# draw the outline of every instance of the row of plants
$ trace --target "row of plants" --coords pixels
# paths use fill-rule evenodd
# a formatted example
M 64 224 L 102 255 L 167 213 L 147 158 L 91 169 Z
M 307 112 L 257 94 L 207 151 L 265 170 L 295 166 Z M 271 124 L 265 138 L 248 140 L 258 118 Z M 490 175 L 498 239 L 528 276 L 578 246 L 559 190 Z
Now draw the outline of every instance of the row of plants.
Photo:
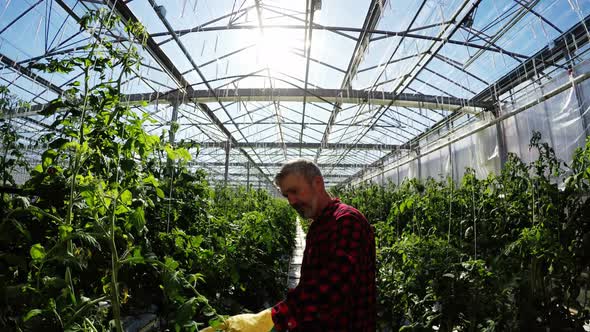
M 360 209 L 375 226 L 377 231 L 379 324 L 382 331 L 423 331 L 435 329 L 444 331 L 583 331 L 583 326 L 590 318 L 589 286 L 590 282 L 590 202 L 588 198 L 590 182 L 590 138 L 583 148 L 578 149 L 569 165 L 556 159 L 553 149 L 541 140 L 540 134 L 534 133 L 530 148 L 538 151 L 539 159 L 527 165 L 511 154 L 501 173 L 478 179 L 469 168 L 460 182 L 429 180 L 422 182 L 415 179 L 407 180 L 398 186 L 391 183 L 385 186 L 372 184 L 336 189 L 333 194 Z
M 167 132 L 159 136 L 145 132 L 144 125 L 152 121 L 149 116 L 125 103 L 121 90 L 129 74 L 138 71 L 141 60 L 137 46 L 144 42 L 146 34 L 142 26 L 134 23 L 122 24 L 117 17 L 106 11 L 96 11 L 82 17 L 81 27 L 96 38 L 96 42 L 86 47 L 84 55 L 49 59 L 34 65 L 33 69 L 51 73 L 80 74 L 81 80 L 70 82 L 63 94 L 41 113 L 53 121 L 37 144 L 43 148 L 40 165 L 29 165 L 23 155 L 22 137 L 9 119 L 2 120 L 2 155 L 0 161 L 4 184 L 0 209 L 0 325 L 3 331 L 31 331 L 124 330 L 124 317 L 150 311 L 162 318 L 163 329 L 193 331 L 204 325 L 216 325 L 224 318 L 217 313 L 232 314 L 265 308 L 279 300 L 285 291 L 289 255 L 294 246 L 296 215 L 284 200 L 275 199 L 266 192 L 247 188 L 230 189 L 210 186 L 203 171 L 188 169 L 188 161 L 198 156 L 198 145 L 191 142 L 166 143 Z M 2 115 L 14 112 L 22 105 L 3 87 L 1 97 Z M 124 31 L 129 42 L 114 44 L 104 37 L 115 28 Z M 31 178 L 21 186 L 15 187 L 14 171 L 28 169 Z

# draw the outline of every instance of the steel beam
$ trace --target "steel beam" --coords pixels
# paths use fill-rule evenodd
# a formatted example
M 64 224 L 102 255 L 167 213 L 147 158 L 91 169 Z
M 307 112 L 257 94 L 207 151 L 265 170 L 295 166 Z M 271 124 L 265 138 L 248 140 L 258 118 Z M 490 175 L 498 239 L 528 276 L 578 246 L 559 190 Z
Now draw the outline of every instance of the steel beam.
M 240 177 L 244 178 L 245 181 L 248 181 L 248 177 L 254 177 L 256 178 L 260 176 L 259 174 L 252 174 L 248 175 L 248 172 L 244 173 L 234 173 L 230 172 L 229 174 L 228 172 L 228 180 L 229 182 L 234 181 L 236 177 Z M 323 174 L 322 176 L 325 178 L 341 179 L 345 179 L 349 177 L 349 175 L 339 174 Z M 222 174 L 210 174 L 210 176 L 212 176 L 216 175 L 220 176 Z
M 351 88 L 352 84 L 352 80 L 357 74 L 360 65 L 368 48 L 372 36 L 369 30 L 373 30 L 377 25 L 382 14 L 382 9 L 386 4 L 386 0 L 372 0 L 365 18 L 363 25 L 363 30 L 358 39 L 347 68 L 346 73 L 341 84 L 341 90 L 347 90 Z M 331 113 L 326 127 L 322 136 L 321 143 L 326 144 L 329 139 L 330 133 L 335 122 L 336 122 L 336 118 L 342 106 L 342 102 L 336 102 Z M 316 163 L 322 151 L 320 146 L 317 151 L 314 160 Z
M 34 73 L 29 69 L 19 64 L 15 61 L 3 54 L 0 54 L 0 62 L 31 79 L 31 80 L 40 84 L 51 90 L 59 95 L 63 93 L 62 89 L 58 86 L 54 84 L 40 76 Z
M 301 128 L 299 136 L 299 142 L 303 144 L 303 137 L 305 117 L 307 103 L 308 83 L 311 53 L 312 39 L 312 34 L 313 30 L 312 27 L 314 14 L 315 10 L 314 5 L 314 0 L 306 0 L 306 15 L 305 28 L 304 45 L 304 49 L 306 60 L 304 83 L 303 91 L 304 91 L 302 112 L 301 123 Z M 301 149 L 299 149 L 299 154 L 301 157 Z
M 528 11 L 535 7 L 541 0 L 534 0 L 530 3 L 528 8 L 523 6 L 518 11 L 511 20 L 510 20 L 503 26 L 499 30 L 494 36 L 491 40 L 485 40 L 486 46 L 495 44 L 499 39 L 503 36 L 514 26 L 526 15 Z M 466 68 L 473 64 L 475 60 L 485 53 L 483 49 L 478 51 L 473 55 L 465 62 L 463 67 Z
M 427 36 L 403 31 L 367 30 L 370 34 L 381 35 L 387 37 L 403 37 L 441 42 L 494 52 L 497 53 L 505 53 L 505 52 L 497 48 L 464 41 L 455 40 L 439 37 Z M 225 25 L 221 26 L 205 27 L 198 30 L 189 29 L 185 30 L 177 30 L 170 32 L 176 34 L 178 37 L 188 33 L 195 32 L 225 31 L 228 30 L 246 30 L 259 29 L 259 25 L 233 25 L 229 26 Z M 317 24 L 313 24 L 312 30 L 324 30 L 334 32 L 346 32 L 361 33 L 365 30 L 361 28 L 333 26 L 324 26 Z M 263 26 L 264 29 L 297 29 L 302 30 L 307 29 L 305 25 L 268 24 Z M 151 37 L 158 37 L 170 34 L 168 33 L 153 33 Z M 520 58 L 526 58 L 525 55 L 514 53 L 510 53 L 510 54 Z M 448 22 L 453 22 L 452 20 Z
M 217 97 L 210 83 L 205 77 L 194 60 L 191 54 L 177 35 L 173 34 L 172 37 L 181 51 L 192 66 L 208 89 L 216 99 L 228 118 L 233 122 L 234 122 L 231 116 L 221 101 Z M 231 143 L 237 143 L 236 138 L 232 134 L 222 123 L 214 113 L 210 111 L 207 105 L 203 104 L 199 104 L 202 111 L 214 122 L 218 124 L 219 128 L 226 136 Z M 170 23 L 165 17 L 165 12 L 162 10 L 164 6 L 158 6 L 154 0 L 148 0 L 160 20 L 169 32 L 174 31 Z M 257 164 L 245 150 L 240 149 L 240 151 L 248 160 L 252 162 L 255 167 L 259 168 L 260 172 L 265 173 L 257 165 Z M 242 132 L 238 127 L 238 131 L 244 140 L 248 141 Z M 266 177 L 267 181 L 272 184 L 271 178 Z M 188 91 L 192 91 L 192 88 Z M 256 154 L 255 150 L 253 154 Z
M 307 102 L 337 104 L 356 104 L 387 105 L 404 107 L 451 111 L 460 111 L 464 113 L 477 113 L 494 105 L 490 102 L 480 101 L 444 96 L 437 96 L 407 93 L 397 94 L 390 92 L 355 90 L 325 89 L 308 89 Z M 250 88 L 228 89 L 202 90 L 194 90 L 189 87 L 189 91 L 185 93 L 176 89 L 166 92 L 141 93 L 124 95 L 121 99 L 127 103 L 138 104 L 142 102 L 155 103 L 176 103 L 181 100 L 203 104 L 217 102 L 300 102 L 304 99 L 305 93 L 301 88 L 278 88 L 272 89 Z M 48 105 L 35 105 L 29 110 L 23 110 L 22 116 L 29 116 L 42 110 Z
M 550 26 L 554 29 L 561 34 L 563 34 L 563 31 L 549 20 L 547 19 L 542 15 L 533 10 L 531 5 L 527 5 L 524 1 L 518 0 L 513 0 L 523 7 L 532 14 L 534 15 Z M 534 3 L 533 6 L 535 5 Z
M 260 182 L 260 178 L 259 177 L 259 181 L 254 183 L 250 182 L 249 182 L 245 179 L 238 179 L 240 180 L 233 179 L 229 179 L 227 185 L 228 187 L 250 185 L 255 188 L 269 188 L 268 184 L 267 186 L 261 184 Z M 339 179 L 335 180 L 333 180 L 325 178 L 324 180 L 324 184 L 328 187 L 335 186 L 339 185 L 341 181 Z M 224 179 L 217 177 L 212 176 L 207 179 L 211 182 L 223 182 L 223 180 Z
M 426 155 L 434 152 L 458 142 L 479 132 L 497 124 L 520 113 L 529 109 L 554 97 L 578 84 L 590 79 L 590 73 L 586 73 L 571 79 L 571 82 L 567 82 L 538 98 L 531 100 L 517 108 L 485 122 L 479 126 L 443 142 L 428 149 L 421 155 Z M 401 163 L 393 166 L 397 168 L 407 164 L 417 159 L 417 157 L 414 157 Z M 356 175 L 345 181 L 346 183 L 358 176 Z
M 586 28 L 590 25 L 590 15 L 585 17 L 582 21 L 575 25 L 563 34 L 513 70 L 508 73 L 491 85 L 473 97 L 472 101 L 493 101 L 495 96 L 500 96 L 524 82 L 530 79 L 548 67 L 553 63 L 555 64 L 562 59 L 566 58 L 570 52 L 569 49 L 579 49 L 589 42 L 589 36 Z
M 286 147 L 284 144 L 285 140 L 283 130 L 281 124 L 281 119 L 279 106 L 278 102 L 274 101 L 273 103 L 276 119 L 276 123 L 278 131 L 280 141 L 283 146 L 283 156 L 286 161 L 287 155 Z M 265 38 L 264 36 L 264 32 L 262 18 L 261 0 L 255 0 L 255 3 L 260 29 L 261 38 Z M 270 88 L 273 89 L 274 87 L 269 65 L 270 64 L 266 63 L 266 70 L 268 78 Z M 246 108 L 245 102 L 243 107 Z M 233 85 L 237 88 L 235 84 Z
M 313 143 L 305 142 L 301 143 L 295 142 L 285 142 L 284 144 L 281 142 L 249 142 L 247 143 L 240 142 L 236 143 L 232 143 L 230 147 L 233 148 L 254 148 L 281 149 L 284 147 L 291 149 L 317 149 L 321 148 L 329 150 L 340 150 L 344 149 L 361 150 L 382 150 L 380 151 L 401 150 L 406 149 L 404 146 L 392 144 L 349 144 L 343 143 L 331 144 Z M 226 148 L 226 142 L 219 142 L 211 141 L 209 142 L 199 142 L 199 144 L 202 149 L 207 148 Z
M 155 41 L 151 35 L 146 38 L 146 48 L 151 55 L 170 76 L 176 81 L 183 92 L 193 92 L 192 87 Z M 157 10 L 158 7 L 153 0 L 148 0 L 150 4 L 155 10 L 157 15 L 170 33 L 180 48 L 204 82 L 209 90 L 213 90 L 184 46 L 179 39 L 178 35 L 172 33 L 173 29 L 163 15 L 162 11 Z M 140 22 L 125 3 L 121 1 L 111 0 L 107 0 L 107 4 L 116 10 L 125 21 Z M 229 131 L 209 108 L 206 104 L 199 103 L 198 107 L 213 121 L 232 143 L 238 142 Z M 241 153 L 262 173 L 264 173 L 262 170 L 252 158 L 245 150 L 241 149 Z M 272 184 L 271 178 L 266 177 L 266 180 Z M 218 101 L 221 107 L 225 109 L 222 103 Z
M 403 93 L 404 91 L 420 73 L 436 56 L 445 44 L 445 42 L 439 42 L 435 41 L 429 48 L 416 64 L 402 80 L 397 84 L 393 90 L 396 93 Z M 447 26 L 438 34 L 437 39 L 450 40 L 459 29 L 463 23 L 478 6 L 481 0 L 464 0 L 454 14 L 450 21 L 454 22 L 454 27 L 450 28 L 451 24 Z M 389 154 L 375 161 L 374 164 L 378 165 L 382 164 L 387 158 L 391 157 L 392 153 Z M 373 123 L 377 123 L 381 117 L 391 105 L 388 105 L 385 110 L 377 114 Z M 365 172 L 361 170 L 347 181 L 349 182 Z M 368 130 L 364 130 L 356 141 L 359 141 L 367 134 Z M 469 8 L 463 17 L 459 19 L 460 14 L 469 6 Z M 406 144 L 409 146 L 417 141 L 411 140 Z
M 393 92 L 397 94 L 402 94 L 407 87 L 412 83 L 421 72 L 432 60 L 440 50 L 446 44 L 444 41 L 440 42 L 434 41 L 429 48 L 424 54 L 394 88 Z M 463 2 L 455 12 L 450 21 L 455 22 L 454 26 L 448 25 L 441 31 L 437 37 L 442 40 L 449 40 L 459 29 L 463 22 L 478 6 L 481 0 L 464 0 Z M 386 106 L 384 111 L 377 114 L 374 119 L 373 123 L 377 123 L 386 110 L 395 103 L 391 102 Z M 363 138 L 369 130 L 365 130 L 359 137 L 357 141 Z M 459 21 L 459 17 L 469 5 L 469 8 L 463 17 Z M 427 109 L 431 107 L 423 107 Z
M 422 10 L 426 4 L 427 0 L 423 0 L 421 4 L 411 20 L 406 31 L 407 32 L 410 30 L 420 14 Z M 380 72 L 377 77 L 374 81 L 371 87 L 367 88 L 367 90 L 372 91 L 376 90 L 376 87 L 380 84 L 384 84 L 384 82 L 378 83 L 378 82 L 383 74 L 386 73 L 387 65 L 382 67 Z M 405 36 L 401 36 L 400 40 L 397 44 L 389 59 L 385 62 L 388 63 L 393 60 L 402 44 L 405 39 Z M 368 130 L 363 132 L 362 137 L 367 134 Z M 427 53 L 422 53 L 421 60 L 425 55 Z M 386 109 L 382 114 L 388 111 L 386 107 Z M 391 81 L 398 80 L 396 78 Z M 376 120 L 373 124 L 377 124 Z M 390 81 L 386 79 L 385 82 Z
M 18 21 L 32 10 L 44 0 L 38 0 L 37 2 L 31 5 L 14 19 L 6 25 L 1 29 L 0 30 L 0 35 L 13 25 L 15 23 Z
M 196 31 L 201 31 L 206 27 L 214 23 L 222 20 L 229 17 L 231 19 L 236 14 L 240 14 L 246 12 L 254 7 L 255 6 L 250 6 L 245 8 L 244 8 L 237 11 L 233 11 L 230 13 L 216 18 L 202 24 L 197 27 L 195 27 Z M 173 40 L 175 39 L 171 37 L 163 41 L 158 44 L 160 46 L 164 44 Z M 231 23 L 226 26 L 232 26 L 233 24 Z M 157 37 L 157 35 L 152 35 L 153 37 Z
M 336 163 L 338 164 L 330 163 L 318 163 L 317 166 L 321 169 L 328 168 L 341 169 L 358 168 L 356 169 L 373 168 L 377 168 L 381 166 L 375 166 L 371 164 L 349 163 Z M 225 162 L 218 162 L 204 161 L 197 162 L 188 162 L 189 167 L 190 166 L 217 167 L 221 167 L 225 166 Z M 263 163 L 265 162 L 257 164 L 262 167 L 273 167 L 277 168 L 281 167 L 284 163 Z M 235 167 L 247 167 L 248 163 L 246 162 L 230 162 L 228 166 Z
M 491 84 L 472 99 L 474 101 L 486 101 L 491 102 L 495 100 L 495 97 L 500 95 L 528 80 L 535 75 L 535 69 L 540 70 L 545 69 L 549 61 L 557 62 L 569 56 L 568 47 L 572 49 L 582 49 L 590 40 L 585 28 L 590 24 L 590 15 L 583 20 L 575 25 L 548 45 L 510 72 Z M 433 131 L 445 124 L 457 118 L 458 114 L 452 114 L 438 122 L 425 132 L 412 141 L 417 142 L 428 135 Z M 372 163 L 372 167 L 383 163 L 394 155 L 392 152 Z M 360 171 L 352 177 L 348 182 L 355 178 L 362 176 L 364 172 Z M 410 142 L 409 145 L 416 144 Z

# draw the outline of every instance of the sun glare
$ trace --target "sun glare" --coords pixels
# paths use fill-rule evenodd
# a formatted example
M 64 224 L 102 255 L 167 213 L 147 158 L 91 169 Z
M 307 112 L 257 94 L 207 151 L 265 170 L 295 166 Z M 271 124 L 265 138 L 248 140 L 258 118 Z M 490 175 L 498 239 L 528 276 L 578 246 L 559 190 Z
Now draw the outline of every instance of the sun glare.
M 267 67 L 276 74 L 280 72 L 291 75 L 296 74 L 302 70 L 304 66 L 303 50 L 296 47 L 302 38 L 293 31 L 282 29 L 266 29 L 264 33 L 260 33 L 256 44 L 256 49 L 257 57 L 256 61 L 258 66 L 262 68 Z

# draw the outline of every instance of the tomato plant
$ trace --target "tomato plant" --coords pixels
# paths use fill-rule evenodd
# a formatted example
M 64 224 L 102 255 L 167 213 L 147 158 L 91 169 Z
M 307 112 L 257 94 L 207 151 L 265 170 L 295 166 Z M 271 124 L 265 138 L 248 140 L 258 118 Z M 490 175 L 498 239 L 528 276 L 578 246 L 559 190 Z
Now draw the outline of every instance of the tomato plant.
M 460 182 L 410 179 L 397 186 L 379 187 L 373 184 L 338 189 L 336 194 L 368 216 L 377 229 L 379 319 L 381 328 L 397 330 L 429 330 L 436 328 L 440 331 L 487 330 L 579 330 L 590 317 L 588 298 L 590 238 L 588 219 L 589 207 L 587 198 L 590 172 L 590 143 L 575 152 L 571 166 L 556 159 L 553 149 L 541 140 L 540 134 L 534 133 L 530 146 L 540 157 L 529 164 L 522 163 L 516 155 L 510 155 L 500 174 L 477 179 L 473 170 L 468 169 Z M 391 210 L 385 215 L 381 212 L 388 206 Z
M 19 189 L 23 195 L 3 194 L 0 244 L 1 292 L 4 300 L 0 313 L 0 324 L 14 330 L 123 330 L 123 317 L 156 306 L 165 327 L 177 330 L 196 331 L 200 325 L 221 319 L 218 313 L 234 313 L 246 310 L 258 310 L 277 301 L 285 291 L 288 257 L 294 245 L 295 215 L 286 202 L 275 199 L 265 192 L 247 189 L 211 188 L 203 171 L 189 169 L 187 161 L 198 156 L 198 146 L 192 142 L 167 143 L 165 137 L 148 134 L 143 126 L 151 118 L 124 102 L 122 92 L 124 79 L 139 68 L 141 57 L 137 48 L 145 38 L 144 28 L 136 23 L 122 24 L 116 16 L 102 10 L 83 16 L 81 26 L 98 40 L 85 49 L 86 54 L 47 59 L 34 65 L 32 69 L 53 73 L 80 73 L 81 80 L 70 83 L 63 95 L 52 101 L 42 113 L 51 120 L 51 132 L 42 137 L 45 148 L 41 155 L 41 163 L 31 170 L 30 179 Z M 18 160 L 18 132 L 9 123 L 1 129 L 11 134 L 2 140 L 4 184 L 14 184 L 10 176 Z M 114 29 L 125 31 L 129 43 L 112 44 L 99 32 Z M 2 97 L 3 113 L 10 101 L 5 93 Z

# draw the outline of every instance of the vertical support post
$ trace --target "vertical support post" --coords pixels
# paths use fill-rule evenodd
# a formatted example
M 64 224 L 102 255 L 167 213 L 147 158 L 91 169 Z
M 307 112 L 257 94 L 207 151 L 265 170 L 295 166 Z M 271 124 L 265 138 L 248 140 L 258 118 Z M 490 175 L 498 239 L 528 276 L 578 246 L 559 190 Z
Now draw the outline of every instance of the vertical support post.
M 415 150 L 417 158 L 416 157 L 417 164 L 418 176 L 417 176 L 420 181 L 422 180 L 422 173 L 421 160 L 420 149 L 418 146 Z
M 503 123 L 499 122 L 496 125 L 496 130 L 498 149 L 500 161 L 500 170 L 502 170 L 507 160 L 507 150 Z
M 250 164 L 248 161 L 246 164 L 247 174 L 247 178 L 246 185 L 247 191 L 250 191 Z
M 497 138 L 498 150 L 500 161 L 500 172 L 503 168 L 507 160 L 507 154 L 506 139 L 504 131 L 504 126 L 502 122 L 498 122 L 495 126 L 496 126 L 496 134 Z M 500 115 L 500 108 L 495 108 L 492 113 L 496 119 Z
M 542 102 L 537 106 L 542 107 L 546 118 L 547 128 L 549 129 L 548 131 L 549 141 L 549 145 L 554 148 L 558 148 L 555 145 L 555 141 L 553 136 L 553 132 L 551 131 L 552 125 L 550 117 L 550 113 L 547 108 L 546 102 Z M 544 90 L 542 85 L 540 88 L 542 96 L 546 94 L 545 88 Z
M 580 116 L 584 130 L 585 136 L 586 137 L 590 136 L 590 128 L 588 128 L 588 124 L 590 121 L 588 118 L 590 116 L 589 114 L 585 114 L 584 108 L 586 99 L 584 95 L 583 91 L 579 85 L 581 84 L 574 84 L 574 92 L 578 104 L 578 108 Z M 575 75 L 575 70 L 574 72 L 572 68 L 572 74 L 570 75 Z
M 224 181 L 224 185 L 227 186 L 229 171 L 229 165 L 230 149 L 231 149 L 230 145 L 230 141 L 229 140 L 226 142 L 225 149 L 226 156 L 225 163 Z
M 454 169 L 455 169 L 454 164 L 453 152 L 452 145 L 454 144 L 450 144 L 448 145 L 449 163 L 449 170 L 451 179 L 454 183 L 455 179 L 455 178 Z M 447 123 L 447 130 L 450 132 L 452 128 L 450 123 Z

